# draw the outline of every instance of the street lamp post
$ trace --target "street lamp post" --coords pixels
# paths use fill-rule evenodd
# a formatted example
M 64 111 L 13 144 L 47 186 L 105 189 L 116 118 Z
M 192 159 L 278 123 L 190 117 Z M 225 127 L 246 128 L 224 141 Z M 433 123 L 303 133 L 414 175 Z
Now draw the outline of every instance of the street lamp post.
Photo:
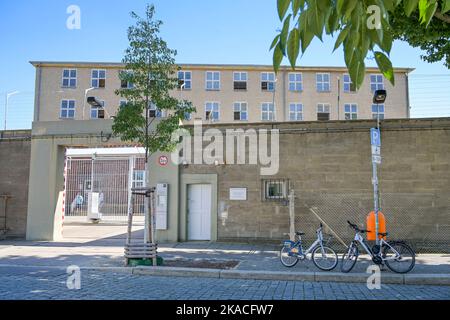
M 15 92 L 8 93 L 6 94 L 5 105 L 4 123 L 4 129 L 6 132 L 7 126 L 7 116 L 8 106 L 9 98 L 14 95 L 19 93 L 19 91 L 13 91 Z
M 379 243 L 378 231 L 379 229 L 379 220 L 378 218 L 380 209 L 379 194 L 379 187 L 377 169 L 377 163 L 372 158 L 373 174 L 374 198 L 375 225 L 375 236 L 377 246 Z M 386 90 L 376 90 L 374 94 L 373 101 L 377 106 L 377 128 L 378 136 L 380 133 L 379 105 L 385 102 L 387 95 Z M 376 155 L 381 157 L 380 153 Z

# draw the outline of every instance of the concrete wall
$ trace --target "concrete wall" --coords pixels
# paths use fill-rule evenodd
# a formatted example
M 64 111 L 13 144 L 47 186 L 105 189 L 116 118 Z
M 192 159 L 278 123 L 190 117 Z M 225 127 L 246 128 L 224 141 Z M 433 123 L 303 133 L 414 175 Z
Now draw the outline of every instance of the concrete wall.
M 306 232 L 312 238 L 319 222 L 307 207 L 311 207 L 347 241 L 352 236 L 345 220 L 351 220 L 361 226 L 365 225 L 365 217 L 373 208 L 373 199 L 371 153 L 369 129 L 375 126 L 375 121 L 338 122 L 294 124 L 290 123 L 278 124 L 271 127 L 280 129 L 280 171 L 274 176 L 260 176 L 260 166 L 242 165 L 224 165 L 216 166 L 191 165 L 182 168 L 181 174 L 197 174 L 214 173 L 218 175 L 218 195 L 219 206 L 228 210 L 228 218 L 218 225 L 218 240 L 242 240 L 281 239 L 289 230 L 289 215 L 287 206 L 278 202 L 263 202 L 261 196 L 263 179 L 289 179 L 296 194 L 296 228 Z M 382 209 L 387 218 L 389 231 L 393 238 L 407 239 L 422 247 L 441 245 L 447 249 L 450 241 L 450 118 L 430 120 L 388 120 L 382 122 L 382 150 L 383 162 L 380 168 L 380 182 Z M 248 187 L 248 201 L 229 201 L 229 191 L 231 187 Z M 252 125 L 256 129 L 269 127 Z M 222 131 L 233 126 L 221 126 Z
M 300 67 L 294 72 L 303 74 L 303 91 L 289 91 L 289 73 L 293 71 L 288 67 L 282 67 L 277 77 L 275 93 L 261 90 L 261 72 L 273 72 L 273 68 L 269 66 L 219 65 L 187 65 L 181 65 L 183 70 L 192 72 L 192 90 L 176 90 L 172 93 L 175 98 L 190 100 L 197 109 L 197 113 L 192 116 L 193 120 L 197 118 L 205 120 L 205 102 L 219 102 L 220 118 L 218 122 L 225 123 L 236 123 L 261 122 L 261 104 L 275 102 L 276 115 L 275 121 L 287 121 L 289 117 L 289 103 L 303 103 L 303 119 L 307 121 L 317 120 L 317 103 L 323 103 L 330 104 L 331 120 L 345 119 L 344 108 L 345 103 L 358 104 L 358 119 L 372 119 L 371 103 L 373 94 L 370 88 L 370 74 L 379 74 L 378 69 L 368 68 L 364 83 L 358 92 L 345 93 L 343 78 L 348 69 L 339 67 Z M 85 90 L 91 87 L 91 69 L 101 69 L 106 70 L 106 87 L 90 91 L 89 95 L 105 102 L 105 109 L 111 117 L 116 114 L 121 98 L 115 94 L 115 90 L 120 89 L 119 71 L 124 69 L 124 65 L 117 63 L 82 63 L 34 62 L 37 68 L 36 85 L 36 100 L 35 121 L 59 121 L 61 100 L 68 99 L 76 101 L 75 119 L 82 119 Z M 389 98 L 385 106 L 385 118 L 409 118 L 409 109 L 407 79 L 407 73 L 412 70 L 399 68 L 395 70 L 395 87 L 384 79 L 384 85 L 388 92 Z M 205 71 L 220 71 L 220 91 L 211 91 L 205 89 Z M 77 88 L 62 88 L 62 73 L 64 69 L 77 69 Z M 236 91 L 233 87 L 233 71 L 248 72 L 247 91 Z M 248 121 L 235 121 L 233 115 L 233 106 L 235 102 L 246 102 L 248 107 Z M 330 73 L 330 92 L 316 92 L 316 73 Z M 338 77 L 341 83 L 340 94 L 341 101 L 338 109 Z M 90 108 L 88 104 L 85 109 L 85 119 L 90 119 Z
M 31 144 L 30 140 L 31 131 L 0 131 L 0 238 L 25 238 L 27 215 L 28 183 L 30 164 L 30 154 Z M 5 199 L 8 198 L 6 209 L 6 220 L 5 217 Z

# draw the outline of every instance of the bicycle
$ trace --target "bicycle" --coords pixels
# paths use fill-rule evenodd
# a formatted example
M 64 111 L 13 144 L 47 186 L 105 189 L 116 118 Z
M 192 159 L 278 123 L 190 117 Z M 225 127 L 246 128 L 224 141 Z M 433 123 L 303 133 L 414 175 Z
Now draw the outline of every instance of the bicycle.
M 403 241 L 391 241 L 387 242 L 385 239 L 388 235 L 388 233 L 378 233 L 378 235 L 382 237 L 379 244 L 377 244 L 370 248 L 368 242 L 360 235 L 371 231 L 359 229 L 357 225 L 353 224 L 349 221 L 347 221 L 351 228 L 352 228 L 356 231 L 355 238 L 349 246 L 347 252 L 343 255 L 342 260 L 341 271 L 347 273 L 351 271 L 355 265 L 359 255 L 358 243 L 362 246 L 367 253 L 371 256 L 373 262 L 378 265 L 386 265 L 390 270 L 396 273 L 408 273 L 415 267 L 415 254 L 412 248 Z
M 331 271 L 338 265 L 338 257 L 335 251 L 331 248 L 323 244 L 322 224 L 320 224 L 320 228 L 316 231 L 317 237 L 316 241 L 305 251 L 303 251 L 301 236 L 306 233 L 296 232 L 298 239 L 297 241 L 285 241 L 280 251 L 280 259 L 282 264 L 287 267 L 293 267 L 297 264 L 299 260 L 304 260 L 310 252 L 311 254 L 311 259 L 316 267 L 325 271 Z

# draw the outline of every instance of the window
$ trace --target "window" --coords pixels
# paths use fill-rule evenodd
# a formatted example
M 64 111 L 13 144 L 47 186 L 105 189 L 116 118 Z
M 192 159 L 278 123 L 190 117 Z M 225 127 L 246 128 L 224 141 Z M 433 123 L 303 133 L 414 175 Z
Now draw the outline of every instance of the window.
M 264 91 L 274 91 L 275 89 L 275 74 L 272 72 L 265 72 L 261 73 L 261 89 Z
M 248 76 L 247 72 L 234 72 L 233 75 L 233 84 L 234 90 L 247 90 L 247 84 Z
M 383 76 L 381 75 L 376 74 L 372 74 L 371 76 L 370 74 L 371 90 L 373 92 L 377 91 L 375 90 L 380 90 L 384 89 Z
M 248 114 L 247 103 L 245 102 L 235 102 L 233 111 L 234 113 L 234 120 L 240 121 L 238 120 L 244 121 L 248 120 Z
M 358 118 L 357 113 L 357 108 L 358 110 L 357 104 L 345 104 L 344 106 L 345 120 L 355 120 Z
M 127 102 L 128 104 L 127 100 L 120 100 L 119 104 L 119 108 L 121 109 L 126 106 Z
M 60 118 L 63 119 L 74 119 L 75 115 L 75 100 L 63 100 L 61 101 Z
M 192 120 L 192 114 L 188 112 L 187 111 L 184 115 L 184 120 L 188 121 Z
M 134 87 L 132 82 L 121 79 L 120 78 L 121 84 L 121 88 L 124 89 L 132 89 Z M 121 74 L 130 74 L 130 71 L 120 71 Z
M 344 74 L 343 79 L 344 92 L 348 93 L 351 92 L 356 92 L 356 89 L 351 79 L 349 74 Z
M 275 119 L 275 111 L 274 104 L 272 103 L 262 103 L 261 108 L 261 117 L 262 121 L 274 121 Z
M 145 170 L 134 170 L 133 173 L 132 188 L 141 188 L 145 186 Z
M 317 120 L 322 121 L 326 121 L 330 120 L 330 105 L 328 104 L 318 104 L 317 107 Z
M 76 88 L 77 84 L 77 70 L 75 69 L 64 69 L 63 72 L 62 83 L 62 87 L 67 88 Z
M 167 110 L 161 110 L 153 103 L 151 103 L 149 109 L 149 117 L 152 118 L 166 118 L 167 116 Z
M 292 121 L 302 121 L 303 119 L 303 105 L 299 103 L 291 103 L 289 106 L 289 120 Z
M 219 119 L 220 114 L 219 113 L 219 103 L 217 102 L 207 102 L 205 106 L 205 118 L 208 122 L 208 120 L 213 121 L 218 121 Z
M 179 71 L 178 74 L 179 85 L 178 86 L 180 90 L 191 90 L 192 88 L 192 75 L 191 71 Z
M 302 74 L 300 73 L 289 73 L 289 91 L 301 91 L 303 90 L 302 83 Z
M 280 179 L 276 180 L 263 180 L 262 182 L 263 194 L 263 200 L 268 201 L 280 201 L 287 200 L 288 196 L 289 184 L 289 180 L 285 179 Z
M 91 85 L 92 87 L 97 88 L 105 88 L 106 82 L 106 70 L 100 70 L 94 69 L 93 71 L 92 69 Z
M 385 116 L 385 108 L 384 104 L 378 104 L 380 105 L 374 104 L 372 106 L 372 117 L 373 119 L 377 119 L 377 115 L 379 115 L 379 119 L 382 120 L 384 120 Z
M 105 107 L 105 102 L 103 101 L 99 101 L 102 107 L 102 108 L 91 107 L 91 119 L 104 119 L 105 117 L 105 112 L 103 108 Z
M 316 76 L 316 87 L 318 92 L 329 92 L 330 90 L 330 74 L 328 73 L 317 73 Z
M 220 72 L 216 71 L 207 71 L 206 74 L 206 90 L 220 90 Z

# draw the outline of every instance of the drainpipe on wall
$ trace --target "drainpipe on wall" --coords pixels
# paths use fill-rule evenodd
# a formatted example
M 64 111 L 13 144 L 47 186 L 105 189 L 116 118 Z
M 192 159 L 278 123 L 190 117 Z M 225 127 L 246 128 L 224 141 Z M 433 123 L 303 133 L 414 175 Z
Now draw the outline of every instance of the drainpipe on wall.
M 36 79 L 35 98 L 34 117 L 34 121 L 39 121 L 40 105 L 41 88 L 42 76 L 42 67 L 39 65 L 37 65 L 36 68 Z
M 410 103 L 409 86 L 409 74 L 407 73 L 405 73 L 406 81 L 406 97 L 407 101 L 406 106 L 406 115 L 409 120 L 410 117 L 411 108 Z

